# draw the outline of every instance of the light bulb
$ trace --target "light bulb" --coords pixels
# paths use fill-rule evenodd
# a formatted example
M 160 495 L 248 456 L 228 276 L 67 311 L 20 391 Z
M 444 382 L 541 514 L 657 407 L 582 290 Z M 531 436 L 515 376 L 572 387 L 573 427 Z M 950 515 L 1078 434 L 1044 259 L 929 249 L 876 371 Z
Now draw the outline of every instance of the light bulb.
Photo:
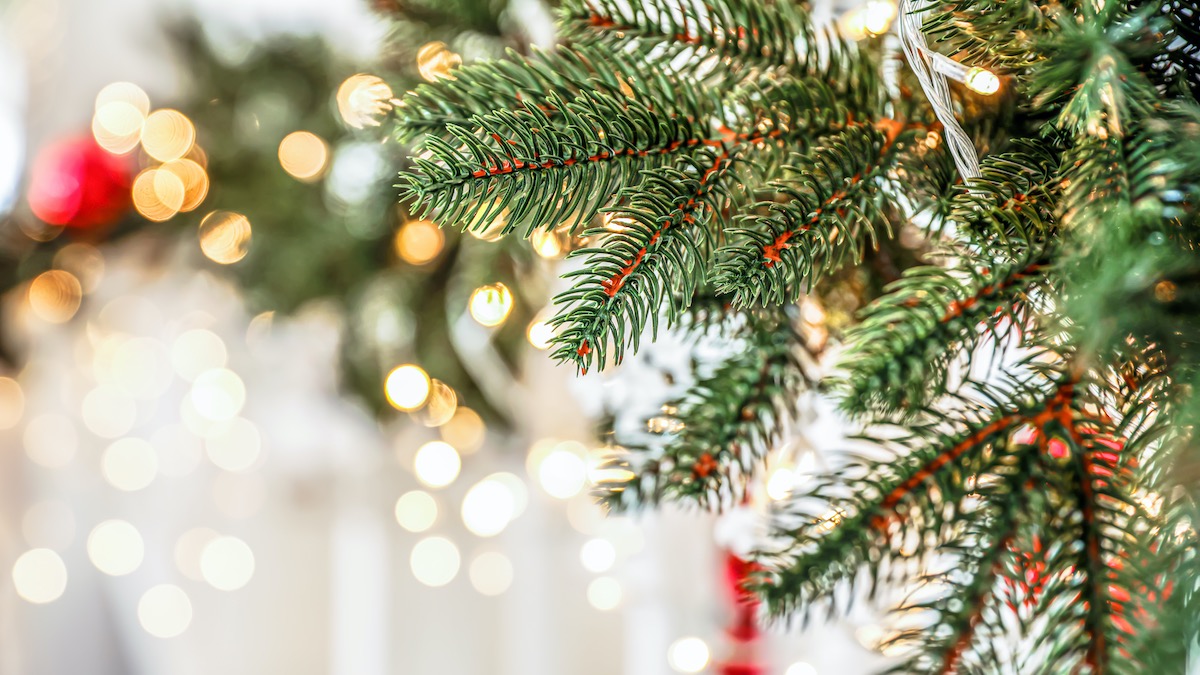
M 997 75 L 986 69 L 978 67 L 973 67 L 968 69 L 964 79 L 964 83 L 968 88 L 977 93 L 984 95 L 992 95 L 999 91 L 1000 87 L 1000 81 Z

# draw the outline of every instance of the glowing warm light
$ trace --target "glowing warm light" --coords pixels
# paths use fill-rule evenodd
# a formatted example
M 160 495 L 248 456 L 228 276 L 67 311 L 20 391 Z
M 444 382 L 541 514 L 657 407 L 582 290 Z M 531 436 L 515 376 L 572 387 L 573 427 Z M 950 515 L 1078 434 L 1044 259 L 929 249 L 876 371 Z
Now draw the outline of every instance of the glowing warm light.
M 157 475 L 157 456 L 152 446 L 145 440 L 130 437 L 119 440 L 108 446 L 101 458 L 101 467 L 104 478 L 115 488 L 125 491 L 135 491 L 147 487 Z
M 190 600 L 185 592 L 176 585 L 162 584 L 153 587 L 144 593 L 138 603 L 138 618 L 140 624 L 150 635 L 161 638 L 171 638 L 182 634 L 191 623 L 193 611 Z
M 496 480 L 486 479 L 471 488 L 463 500 L 461 512 L 463 521 L 468 530 L 480 537 L 490 537 L 502 532 L 515 515 L 515 500 L 507 485 Z
M 456 450 L 447 443 L 440 441 L 431 441 L 421 446 L 416 453 L 414 461 L 414 470 L 419 481 L 429 487 L 438 488 L 446 486 L 453 482 L 457 477 L 461 468 L 461 460 Z
M 35 277 L 28 287 L 28 301 L 33 314 L 42 320 L 52 323 L 63 323 L 71 319 L 79 309 L 82 297 L 82 287 L 77 278 L 69 272 L 62 270 L 49 270 Z
M 27 455 L 33 462 L 48 468 L 59 468 L 67 465 L 74 456 L 78 447 L 78 434 L 72 421 L 64 416 L 52 413 L 36 416 L 27 423 L 22 438 L 23 446 Z
M 228 265 L 240 261 L 247 255 L 252 237 L 252 230 L 250 222 L 244 215 L 227 211 L 215 211 L 205 216 L 199 227 L 199 235 L 200 247 L 205 256 L 216 263 Z
M 559 232 L 552 230 L 540 230 L 533 233 L 530 238 L 531 244 L 538 255 L 544 258 L 551 259 L 557 258 L 562 255 L 564 248 L 564 243 Z
M 133 426 L 136 420 L 137 408 L 135 400 L 117 387 L 102 385 L 92 390 L 84 397 L 81 409 L 81 416 L 86 427 L 95 434 L 104 438 L 117 438 L 127 433 Z
M 319 179 L 325 172 L 330 154 L 328 144 L 322 139 L 309 131 L 296 131 L 287 135 L 281 142 L 278 149 L 278 156 L 281 166 L 289 175 L 303 182 L 312 182 Z
M 197 413 L 206 420 L 218 422 L 232 420 L 241 410 L 245 402 L 246 390 L 241 378 L 235 373 L 223 367 L 206 371 L 195 378 L 190 394 L 190 399 Z
M 789 666 L 784 675 L 818 675 L 818 672 L 815 667 L 808 663 L 804 662 L 797 662 Z
M 984 95 L 992 95 L 999 91 L 1001 83 L 997 75 L 986 69 L 978 67 L 973 67 L 967 70 L 964 80 L 964 84 L 970 89 L 975 92 Z
M 205 440 L 205 451 L 210 461 L 219 468 L 233 472 L 245 471 L 255 465 L 259 458 L 261 450 L 261 437 L 257 427 L 251 422 L 241 417 L 235 417 L 229 424 L 224 426 L 216 433 Z
M 0 377 L 0 430 L 10 429 L 16 426 L 23 416 L 25 404 L 24 395 L 22 389 L 16 380 L 6 377 Z
M 227 351 L 223 340 L 213 332 L 203 329 L 193 329 L 180 334 L 173 342 L 171 348 L 171 364 L 176 373 L 182 378 L 190 382 L 195 380 L 200 374 L 213 369 L 223 367 L 227 361 Z
M 453 416 L 457 407 L 457 395 L 452 387 L 434 378 L 431 382 L 431 392 L 425 405 L 418 414 L 421 423 L 428 427 L 438 427 L 448 422 Z
M 251 549 L 243 540 L 230 536 L 223 536 L 211 540 L 204 547 L 200 557 L 200 570 L 204 580 L 218 590 L 232 591 L 244 587 L 252 578 L 255 568 L 255 559 Z
M 418 50 L 417 61 L 418 70 L 422 77 L 428 81 L 432 82 L 442 78 L 453 79 L 451 71 L 461 65 L 461 57 L 457 54 L 448 50 L 444 43 L 435 41 L 424 45 Z
M 587 466 L 583 457 L 565 444 L 561 444 L 543 458 L 537 468 L 537 476 L 542 487 L 551 496 L 563 499 L 572 497 L 582 492 L 587 480 Z
M 597 610 L 608 611 L 616 608 L 620 604 L 622 597 L 622 589 L 618 581 L 614 578 L 605 576 L 592 580 L 587 589 L 587 596 L 589 604 Z
M 385 395 L 393 407 L 403 411 L 412 411 L 424 406 L 430 396 L 432 386 L 432 382 L 427 373 L 420 367 L 412 364 L 406 364 L 394 368 L 387 376 L 384 386 Z
M 501 553 L 495 552 L 485 552 L 476 557 L 472 562 L 469 569 L 470 580 L 474 588 L 483 595 L 492 596 L 502 594 L 511 586 L 514 575 L 513 565 L 509 559 Z
M 142 536 L 132 524 L 121 520 L 109 520 L 101 523 L 92 530 L 87 540 L 87 551 L 90 561 L 103 573 L 114 576 L 122 576 L 133 572 L 139 568 L 144 558 L 144 544 Z
M 795 483 L 795 478 L 792 470 L 788 468 L 776 468 L 769 475 L 766 488 L 768 496 L 773 500 L 779 501 L 787 499 L 791 495 L 793 487 Z
M 503 323 L 508 317 L 513 307 L 513 296 L 507 287 L 501 283 L 480 287 L 473 292 L 469 304 L 471 316 L 479 323 L 487 327 L 494 327 Z
M 188 530 L 177 539 L 173 552 L 174 561 L 176 566 L 184 577 L 196 581 L 203 581 L 203 576 L 200 566 L 200 560 L 204 550 L 210 542 L 218 539 L 220 535 L 210 528 L 200 527 Z
M 499 472 L 487 476 L 485 480 L 495 482 L 505 486 L 512 498 L 513 502 L 513 512 L 511 520 L 521 515 L 525 510 L 528 505 L 529 497 L 527 488 L 524 482 L 514 474 L 506 472 Z
M 32 549 L 22 554 L 15 562 L 12 569 L 12 577 L 17 594 L 26 601 L 35 604 L 44 604 L 57 600 L 65 590 L 68 578 L 65 564 L 57 553 L 48 549 Z
M 468 230 L 472 237 L 485 241 L 495 241 L 502 237 L 507 226 L 508 209 L 504 207 L 497 215 L 492 222 L 482 227 L 476 226 Z
M 340 86 L 336 95 L 338 110 L 341 117 L 351 127 L 361 129 L 368 126 L 380 126 L 381 118 L 391 110 L 393 93 L 388 84 L 377 76 L 360 73 L 347 78 Z
M 591 572 L 598 573 L 607 572 L 616 562 L 616 549 L 609 540 L 601 538 L 595 538 L 586 542 L 581 549 L 580 558 L 584 568 Z
M 207 172 L 200 164 L 190 158 L 182 158 L 164 164 L 159 171 L 175 176 L 183 187 L 183 197 L 178 211 L 183 212 L 189 212 L 199 207 L 206 197 L 210 186 Z
M 554 327 L 546 320 L 539 318 L 529 324 L 527 331 L 527 337 L 531 345 L 539 350 L 545 350 L 549 348 L 555 333 Z
M 420 541 L 414 546 L 410 558 L 410 566 L 415 578 L 422 584 L 433 587 L 444 586 L 454 579 L 458 572 L 461 560 L 457 547 L 450 540 L 440 537 L 430 537 Z
M 184 204 L 186 195 L 186 187 L 179 175 L 163 169 L 152 168 L 143 171 L 135 178 L 132 188 L 132 199 L 134 207 L 143 217 L 156 222 L 163 222 L 172 218 L 180 212 Z
M 394 248 L 399 258 L 412 265 L 424 265 L 435 259 L 443 249 L 444 243 L 444 236 L 440 228 L 430 221 L 424 220 L 417 220 L 406 223 L 397 231 L 394 241 Z
M 710 657 L 710 652 L 706 643 L 698 637 L 684 637 L 673 642 L 668 651 L 668 662 L 675 671 L 686 673 L 697 673 L 702 671 L 708 664 Z
M 75 514 L 66 503 L 55 500 L 47 500 L 36 503 L 26 510 L 21 519 L 21 531 L 27 543 L 33 548 L 63 549 L 71 545 L 74 539 L 76 523 Z
M 143 127 L 150 105 L 149 97 L 141 88 L 134 84 L 126 82 L 117 82 L 106 86 L 97 94 L 92 125 L 93 135 L 98 145 L 113 154 L 125 154 L 136 148 L 140 140 Z
M 400 526 L 411 532 L 422 532 L 428 530 L 436 521 L 438 513 L 437 501 L 431 495 L 423 491 L 415 490 L 404 494 L 397 500 L 394 511 L 395 517 Z
M 161 162 L 167 162 L 181 158 L 188 154 L 196 141 L 196 130 L 190 119 L 177 110 L 162 109 L 151 113 L 145 120 L 141 134 L 142 146 L 150 156 Z
M 486 427 L 481 417 L 473 409 L 458 406 L 449 421 L 437 428 L 442 439 L 456 448 L 463 454 L 470 454 L 478 450 L 482 445 L 486 437 Z

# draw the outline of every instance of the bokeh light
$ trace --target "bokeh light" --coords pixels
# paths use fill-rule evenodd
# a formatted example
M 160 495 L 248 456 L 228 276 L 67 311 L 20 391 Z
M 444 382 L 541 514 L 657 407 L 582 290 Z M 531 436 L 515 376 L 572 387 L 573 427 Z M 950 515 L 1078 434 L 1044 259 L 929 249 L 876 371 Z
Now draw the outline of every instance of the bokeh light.
M 144 150 L 153 158 L 161 162 L 167 162 L 185 157 L 192 148 L 196 139 L 196 130 L 190 119 L 180 111 L 169 109 L 160 109 L 146 117 L 141 133 L 141 140 Z
M 185 532 L 177 539 L 173 552 L 174 563 L 184 577 L 194 581 L 203 581 L 203 574 L 199 564 L 204 550 L 210 542 L 220 538 L 219 532 L 206 527 L 196 527 Z
M 502 594 L 511 586 L 514 576 L 513 565 L 507 556 L 498 552 L 486 552 L 477 556 L 472 562 L 469 569 L 469 576 L 473 587 L 483 595 L 492 596 Z
M 422 424 L 428 427 L 438 427 L 448 422 L 454 415 L 457 408 L 457 395 L 451 387 L 443 382 L 436 380 L 431 380 L 431 390 L 426 405 L 418 412 L 418 417 Z
M 986 69 L 978 67 L 972 67 L 967 72 L 965 76 L 964 83 L 968 88 L 977 93 L 984 95 L 992 95 L 999 91 L 1001 84 L 999 77 L 990 71 Z
M 457 574 L 461 563 L 460 555 L 457 547 L 448 539 L 441 537 L 429 537 L 420 541 L 414 546 L 410 558 L 410 566 L 415 578 L 422 584 L 433 587 L 443 586 L 451 582 Z
M 584 489 L 587 479 L 587 465 L 582 453 L 582 445 L 568 442 L 556 445 L 536 463 L 536 476 L 544 491 L 554 497 L 565 499 L 575 496 Z
M 444 245 L 444 234 L 435 224 L 427 220 L 415 220 L 404 224 L 397 231 L 394 240 L 394 246 L 397 256 L 404 261 L 413 265 L 423 265 L 435 260 L 442 250 Z
M 414 460 L 414 471 L 419 481 L 428 487 L 437 488 L 446 486 L 453 482 L 457 477 L 461 468 L 461 461 L 456 449 L 443 441 L 431 441 L 421 446 L 416 453 Z
M 612 543 L 606 539 L 600 538 L 595 538 L 585 542 L 580 551 L 580 558 L 584 568 L 591 572 L 600 573 L 610 570 L 616 562 L 616 550 Z
M 503 283 L 496 283 L 477 288 L 472 294 L 469 305 L 471 316 L 480 324 L 487 327 L 494 327 L 503 323 L 508 317 L 513 308 L 513 297 L 511 292 Z
M 161 584 L 151 588 L 144 593 L 138 603 L 138 618 L 140 624 L 150 635 L 161 638 L 171 638 L 182 634 L 191 623 L 193 611 L 191 602 L 184 590 L 177 586 L 169 584 Z
M 818 672 L 816 668 L 807 662 L 795 662 L 787 668 L 784 675 L 818 675 Z
M 448 49 L 444 43 L 435 41 L 425 44 L 418 50 L 417 59 L 418 71 L 424 79 L 431 82 L 444 78 L 453 79 L 451 71 L 461 65 L 461 57 Z
M 427 373 L 421 367 L 411 364 L 404 364 L 393 369 L 386 378 L 384 388 L 386 397 L 393 407 L 403 411 L 410 411 L 418 409 L 426 403 L 431 393 L 432 383 Z
M 71 319 L 79 309 L 82 298 L 82 286 L 75 276 L 65 270 L 49 270 L 36 276 L 28 287 L 28 300 L 30 308 L 35 316 L 50 323 L 63 323 Z
M 58 599 L 64 593 L 68 580 L 67 569 L 61 557 L 50 549 L 32 549 L 22 554 L 15 562 L 12 569 L 12 577 L 17 594 L 26 601 L 35 604 L 45 604 Z
M 106 481 L 115 488 L 124 491 L 136 491 L 144 488 L 151 484 L 157 475 L 157 455 L 150 443 L 140 438 L 128 437 L 114 442 L 107 447 L 101 456 L 101 470 Z
M 488 478 L 471 487 L 462 501 L 461 515 L 466 528 L 475 535 L 482 537 L 488 537 L 496 535 L 503 531 L 515 515 L 516 509 L 515 500 L 507 484 Z
M 190 158 L 183 158 L 165 163 L 159 170 L 160 174 L 164 172 L 177 178 L 183 188 L 183 195 L 178 212 L 190 212 L 199 207 L 206 197 L 210 186 L 207 172 L 200 164 Z
M 470 454 L 481 448 L 486 437 L 486 426 L 479 414 L 470 408 L 458 406 L 450 419 L 438 428 L 439 433 L 442 439 L 456 448 L 463 454 Z
M 104 256 L 96 246 L 82 242 L 74 242 L 64 246 L 55 253 L 53 260 L 54 267 L 69 272 L 77 278 L 85 294 L 94 290 L 103 277 L 106 266 Z
M 201 250 L 205 256 L 214 262 L 225 265 L 236 263 L 241 260 L 248 254 L 252 236 L 251 224 L 247 217 L 238 213 L 227 211 L 215 211 L 205 216 L 200 225 L 198 234 Z
M 239 376 L 232 371 L 224 368 L 216 368 L 204 372 L 197 376 L 192 385 L 190 397 L 197 413 L 205 419 L 218 422 L 232 420 L 241 410 L 245 402 L 246 393 L 244 384 Z
M 230 536 L 222 536 L 211 540 L 204 546 L 200 558 L 200 571 L 205 581 L 219 590 L 232 591 L 244 587 L 252 578 L 255 568 L 255 561 L 252 549 L 243 540 Z
M 587 596 L 589 604 L 597 610 L 606 611 L 614 609 L 620 604 L 622 597 L 622 589 L 618 581 L 614 578 L 605 576 L 594 579 L 587 588 Z
M 128 82 L 115 82 L 103 88 L 98 94 L 95 101 L 95 110 L 92 122 L 93 135 L 98 145 L 112 154 L 125 154 L 135 149 L 140 141 L 142 130 L 150 105 L 149 97 L 139 86 Z
M 281 166 L 289 175 L 303 182 L 314 182 L 322 177 L 327 167 L 330 153 L 328 144 L 320 137 L 308 131 L 296 131 L 287 135 L 281 142 L 278 149 L 278 156 Z
M 23 417 L 25 405 L 24 395 L 21 386 L 16 380 L 6 377 L 0 377 L 0 430 L 10 429 L 16 426 Z
M 133 398 L 117 387 L 102 385 L 91 390 L 83 399 L 81 413 L 84 424 L 92 433 L 104 438 L 117 438 L 127 433 L 135 424 L 137 413 L 137 405 Z
M 436 521 L 438 513 L 437 503 L 433 496 L 426 492 L 418 490 L 414 490 L 406 493 L 397 500 L 394 510 L 395 517 L 399 525 L 410 532 L 423 532 L 433 526 Z
M 540 316 L 530 323 L 527 329 L 527 337 L 531 345 L 538 350 L 545 350 L 550 347 L 555 333 L 554 327 L 546 320 Z
M 162 223 L 172 218 L 180 212 L 185 202 L 186 190 L 184 182 L 179 175 L 165 169 L 151 168 L 143 171 L 135 178 L 132 188 L 132 196 L 133 204 L 138 213 L 149 220 Z
M 340 86 L 336 95 L 337 106 L 340 116 L 349 126 L 359 129 L 369 126 L 379 126 L 383 117 L 392 109 L 393 92 L 389 85 L 382 79 L 374 75 L 360 73 L 347 78 Z
M 668 661 L 672 668 L 679 672 L 688 673 L 697 673 L 702 671 L 708 664 L 710 657 L 710 651 L 708 645 L 698 637 L 687 637 L 679 639 L 672 643 L 668 650 Z
M 122 520 L 109 520 L 101 523 L 91 530 L 87 542 L 87 551 L 90 561 L 103 573 L 114 576 L 121 576 L 134 572 L 143 562 L 145 548 L 142 536 L 132 524 Z

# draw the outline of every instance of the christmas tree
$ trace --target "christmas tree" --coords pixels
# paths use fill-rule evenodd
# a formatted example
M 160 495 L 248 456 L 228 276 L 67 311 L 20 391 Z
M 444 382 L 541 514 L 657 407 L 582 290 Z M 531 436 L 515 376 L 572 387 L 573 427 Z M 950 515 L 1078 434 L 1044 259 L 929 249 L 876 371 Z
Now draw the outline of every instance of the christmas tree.
M 831 391 L 862 428 L 861 453 L 779 510 L 751 588 L 777 618 L 841 610 L 862 590 L 912 589 L 899 608 L 896 644 L 912 646 L 898 672 L 1178 672 L 1195 637 L 1195 397 L 1199 314 L 1200 42 L 1196 2 L 933 2 L 916 6 L 872 0 L 832 28 L 814 22 L 807 7 L 764 0 L 567 0 L 560 9 L 560 47 L 459 68 L 451 78 L 416 88 L 395 112 L 398 136 L 423 148 L 400 187 L 413 208 L 444 226 L 519 235 L 568 230 L 588 240 L 556 303 L 554 356 L 585 373 L 618 363 L 663 324 L 722 331 L 741 347 L 650 425 L 667 435 L 661 447 L 634 448 L 613 462 L 625 475 L 605 485 L 604 499 L 618 510 L 668 500 L 719 507 L 741 501 L 804 388 Z M 841 347 L 837 370 L 822 378 L 813 370 L 813 326 L 825 312 Z M 855 322 L 832 320 L 867 299 Z

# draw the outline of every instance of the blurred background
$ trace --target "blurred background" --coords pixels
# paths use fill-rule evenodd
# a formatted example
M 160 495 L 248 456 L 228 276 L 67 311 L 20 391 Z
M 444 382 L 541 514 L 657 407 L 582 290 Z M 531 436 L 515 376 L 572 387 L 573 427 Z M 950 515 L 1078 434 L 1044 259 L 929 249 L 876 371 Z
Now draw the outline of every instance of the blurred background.
M 722 344 L 664 342 L 611 372 L 580 378 L 548 360 L 545 309 L 576 240 L 559 231 L 520 241 L 466 235 L 411 218 L 397 203 L 393 178 L 410 152 L 388 137 L 386 117 L 402 93 L 463 63 L 554 43 L 553 8 L 535 0 L 0 0 L 0 570 L 0 673 L 7 675 L 468 674 L 857 673 L 885 663 L 883 629 L 863 611 L 822 630 L 759 629 L 731 594 L 765 501 L 782 497 L 817 468 L 813 462 L 777 462 L 758 504 L 720 516 L 672 512 L 606 518 L 588 494 L 610 440 L 594 431 L 602 419 L 635 434 L 690 378 L 691 360 L 721 354 Z M 841 427 L 820 400 L 805 402 L 805 423 L 789 442 L 791 457 L 836 446 Z

